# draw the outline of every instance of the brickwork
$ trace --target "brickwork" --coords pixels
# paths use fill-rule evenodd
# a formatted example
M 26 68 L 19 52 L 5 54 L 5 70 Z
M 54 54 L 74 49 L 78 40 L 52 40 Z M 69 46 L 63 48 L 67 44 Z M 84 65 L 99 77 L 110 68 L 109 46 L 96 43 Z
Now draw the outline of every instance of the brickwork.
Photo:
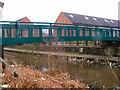
M 57 23 L 65 23 L 72 24 L 72 22 L 61 12 L 56 21 L 54 22 Z
M 56 23 L 63 23 L 72 24 L 72 22 L 61 12 L 56 21 L 54 22 Z M 54 30 L 53 32 L 53 36 L 57 36 L 57 30 Z M 64 33 L 65 31 L 63 29 L 62 32 L 62 36 L 66 35 Z M 68 33 L 66 29 L 66 34 Z M 57 24 L 57 25 L 58 25 L 59 24 Z M 66 25 L 65 24 L 65 26 L 66 26 Z
M 69 20 L 69 18 L 68 18 L 64 15 L 65 14 L 61 12 L 56 21 L 54 22 L 57 23 L 63 23 L 72 24 L 76 24 L 76 23 L 74 23 Z M 63 30 L 62 31 L 62 36 L 65 36 L 65 31 L 66 33 L 66 37 L 68 35 L 68 31 L 66 30 L 67 31 Z M 76 36 L 76 33 L 74 29 L 73 32 L 70 30 L 70 37 L 71 35 Z M 57 36 L 57 30 L 54 30 L 53 35 L 53 36 Z M 83 36 L 83 32 L 84 31 L 80 30 L 79 35 L 82 36 Z M 89 36 L 89 31 L 86 31 L 85 34 L 87 36 Z M 90 32 L 92 33 L 92 36 L 94 36 L 94 31 Z M 81 23 L 77 23 L 78 24 L 82 24 Z M 82 27 L 86 27 L 88 26 L 84 26 Z M 69 26 L 70 26 L 70 25 L 69 24 Z M 92 26 L 91 25 L 91 27 L 92 27 Z
M 32 22 L 26 17 L 23 18 L 16 21 L 20 22 Z M 25 37 L 28 37 L 28 30 L 27 29 L 23 29 L 23 33 L 22 31 L 23 35 L 21 36 Z M 11 37 L 16 37 L 16 29 L 11 29 Z M 5 37 L 9 37 L 10 36 L 9 31 L 10 30 L 5 29 Z M 20 25 L 25 24 L 33 25 L 33 23 L 19 23 Z M 13 24 L 12 22 L 11 24 Z
M 23 22 L 32 22 L 26 17 L 23 18 L 18 20 L 18 21 Z M 28 24 L 33 25 L 33 23 L 18 23 L 21 24 Z

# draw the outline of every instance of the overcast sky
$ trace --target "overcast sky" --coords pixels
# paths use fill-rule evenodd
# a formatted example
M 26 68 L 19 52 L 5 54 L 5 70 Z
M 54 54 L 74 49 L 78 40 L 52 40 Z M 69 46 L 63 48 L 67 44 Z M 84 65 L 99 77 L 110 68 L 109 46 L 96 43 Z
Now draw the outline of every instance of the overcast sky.
M 104 18 L 113 19 L 118 19 L 118 3 L 120 0 L 0 0 L 1 1 L 5 4 L 3 10 L 3 20 L 10 21 L 14 21 L 18 19 L 22 18 L 26 16 L 32 21 L 47 22 L 55 22 L 60 13 L 60 12 L 64 12 L 80 14 L 84 15 L 100 17 Z

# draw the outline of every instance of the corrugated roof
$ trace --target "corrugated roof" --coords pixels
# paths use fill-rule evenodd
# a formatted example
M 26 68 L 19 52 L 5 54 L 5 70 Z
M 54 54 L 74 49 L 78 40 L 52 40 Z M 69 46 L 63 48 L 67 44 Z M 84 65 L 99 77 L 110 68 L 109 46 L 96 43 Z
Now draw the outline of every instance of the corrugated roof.
M 110 19 L 102 18 L 90 16 L 77 14 L 70 13 L 62 12 L 71 22 L 75 24 L 79 24 L 92 25 L 101 26 L 114 27 L 118 27 L 118 20 L 114 20 Z

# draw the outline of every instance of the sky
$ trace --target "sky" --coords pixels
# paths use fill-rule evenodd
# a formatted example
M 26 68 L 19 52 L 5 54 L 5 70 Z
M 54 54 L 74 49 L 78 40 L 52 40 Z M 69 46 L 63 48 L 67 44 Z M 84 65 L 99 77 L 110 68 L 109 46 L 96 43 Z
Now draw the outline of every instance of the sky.
M 85 15 L 92 16 L 100 17 L 110 19 L 118 19 L 118 3 L 120 0 L 0 0 L 1 1 L 4 3 L 3 14 L 3 21 L 15 21 L 26 16 L 33 22 L 50 22 L 54 23 L 57 18 L 61 12 L 65 12 L 79 14 Z

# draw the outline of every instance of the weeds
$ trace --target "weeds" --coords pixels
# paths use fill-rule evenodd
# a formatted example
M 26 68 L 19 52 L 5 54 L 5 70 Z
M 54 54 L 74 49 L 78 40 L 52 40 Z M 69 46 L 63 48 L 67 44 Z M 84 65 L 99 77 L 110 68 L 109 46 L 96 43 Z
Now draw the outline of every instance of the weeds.
M 20 72 L 23 75 L 17 78 L 15 78 L 12 71 L 10 70 L 12 69 L 6 68 L 5 71 L 5 75 L 3 77 L 3 82 L 1 83 L 9 85 L 9 88 L 86 88 L 86 86 L 84 84 L 71 80 L 69 75 L 66 73 L 59 70 L 49 70 L 42 73 L 40 71 L 33 69 L 30 68 L 30 66 L 25 67 L 25 66 L 18 64 L 17 63 L 17 67 L 14 68 Z
M 112 67 L 112 63 L 108 61 L 109 66 L 115 78 L 116 78 L 120 85 L 120 82 L 117 75 L 115 73 Z M 119 61 L 115 59 L 110 53 L 106 51 L 106 52 L 110 57 L 111 55 L 111 59 L 112 57 L 115 61 Z

